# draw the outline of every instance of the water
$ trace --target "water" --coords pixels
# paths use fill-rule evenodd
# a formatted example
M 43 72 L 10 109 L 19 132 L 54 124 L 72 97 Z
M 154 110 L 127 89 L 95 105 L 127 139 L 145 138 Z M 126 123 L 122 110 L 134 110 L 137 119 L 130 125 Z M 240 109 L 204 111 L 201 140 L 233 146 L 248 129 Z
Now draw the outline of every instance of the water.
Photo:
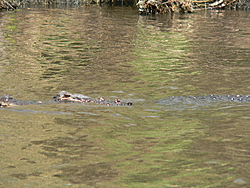
M 125 7 L 101 7 L 93 6 L 70 8 L 32 7 L 15 11 L 1 12 L 0 61 L 1 94 L 8 94 L 20 100 L 49 100 L 61 90 L 83 94 L 94 98 L 103 97 L 112 100 L 119 98 L 123 101 L 133 101 L 133 106 L 114 107 L 91 104 L 39 104 L 0 109 L 1 116 L 0 131 L 0 173 L 0 186 L 5 187 L 234 187 L 249 187 L 250 151 L 249 144 L 249 103 L 227 103 L 217 102 L 195 106 L 183 105 L 162 105 L 154 101 L 171 96 L 180 96 L 218 94 L 249 94 L 250 20 L 249 12 L 224 11 L 218 12 L 203 11 L 192 14 L 183 14 L 148 16 L 139 16 L 136 9 Z

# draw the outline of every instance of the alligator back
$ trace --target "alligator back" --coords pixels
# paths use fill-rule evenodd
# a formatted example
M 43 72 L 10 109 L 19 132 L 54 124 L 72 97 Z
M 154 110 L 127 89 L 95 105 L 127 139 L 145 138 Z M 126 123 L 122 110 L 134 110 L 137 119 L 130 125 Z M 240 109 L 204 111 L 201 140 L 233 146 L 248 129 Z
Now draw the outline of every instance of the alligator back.
M 217 102 L 236 102 L 240 103 L 245 102 L 250 102 L 250 96 L 248 95 L 205 95 L 207 96 L 204 95 L 200 96 L 191 96 L 185 97 L 177 96 L 169 97 L 157 100 L 156 101 L 157 104 L 166 105 L 188 104 L 198 105 L 202 105 L 211 104 Z

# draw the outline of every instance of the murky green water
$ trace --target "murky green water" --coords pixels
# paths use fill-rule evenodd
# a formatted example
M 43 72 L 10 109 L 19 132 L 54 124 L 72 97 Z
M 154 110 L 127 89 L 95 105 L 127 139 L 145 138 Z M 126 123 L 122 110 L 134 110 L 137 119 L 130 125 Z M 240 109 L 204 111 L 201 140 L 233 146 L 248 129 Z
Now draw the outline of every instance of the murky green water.
M 21 100 L 49 100 L 61 90 L 83 94 L 96 98 L 102 96 L 111 100 L 117 98 L 133 102 L 133 106 L 114 107 L 85 104 L 54 104 L 30 105 L 11 108 L 1 108 L 0 137 L 0 186 L 6 187 L 151 187 L 249 187 L 250 151 L 249 103 L 216 103 L 191 107 L 184 105 L 178 108 L 156 104 L 154 100 L 171 96 L 181 96 L 215 94 L 249 94 L 250 26 L 250 12 L 199 12 L 192 14 L 178 15 L 139 16 L 136 9 L 121 7 L 107 7 L 89 6 L 68 9 L 32 8 L 1 13 L 0 46 L 0 93 L 10 95 Z

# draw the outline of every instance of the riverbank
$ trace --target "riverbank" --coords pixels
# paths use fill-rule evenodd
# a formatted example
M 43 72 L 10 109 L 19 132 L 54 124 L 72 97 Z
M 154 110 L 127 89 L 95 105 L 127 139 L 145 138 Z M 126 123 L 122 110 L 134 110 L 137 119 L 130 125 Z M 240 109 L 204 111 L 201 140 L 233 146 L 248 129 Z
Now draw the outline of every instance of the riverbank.
M 96 4 L 106 4 L 118 6 L 131 6 L 136 5 L 140 14 L 154 14 L 172 12 L 187 12 L 191 13 L 196 9 L 231 9 L 250 10 L 250 0 L 192 0 L 138 0 L 140 1 L 134 0 L 23 0 L 25 1 L 17 0 L 18 1 L 12 0 L 0 0 L 0 10 L 12 10 L 32 4 L 67 4 L 79 6 L 85 5 Z
M 234 9 L 249 10 L 250 8 L 250 1 L 248 0 L 242 0 L 244 1 L 236 0 L 218 0 L 220 1 L 214 0 L 204 0 L 206 1 L 200 0 L 197 1 L 195 0 L 147 0 L 140 0 L 137 4 L 139 11 L 140 14 L 154 14 L 172 12 L 186 12 L 190 13 L 194 12 L 195 9 Z

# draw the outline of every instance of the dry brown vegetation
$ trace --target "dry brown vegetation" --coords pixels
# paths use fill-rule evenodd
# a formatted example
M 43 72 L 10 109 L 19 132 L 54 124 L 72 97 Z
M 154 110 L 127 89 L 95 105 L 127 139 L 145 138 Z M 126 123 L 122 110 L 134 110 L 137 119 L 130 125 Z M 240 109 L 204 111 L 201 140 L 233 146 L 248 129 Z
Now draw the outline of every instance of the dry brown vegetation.
M 143 14 L 153 14 L 171 12 L 177 12 L 175 11 L 182 12 L 192 12 L 196 9 L 245 9 L 245 10 L 250 8 L 250 0 L 209 0 L 205 1 L 185 0 L 140 0 L 137 4 L 140 13 Z
M 0 9 L 3 9 L 12 10 L 16 9 L 19 5 L 15 0 L 0 0 Z

